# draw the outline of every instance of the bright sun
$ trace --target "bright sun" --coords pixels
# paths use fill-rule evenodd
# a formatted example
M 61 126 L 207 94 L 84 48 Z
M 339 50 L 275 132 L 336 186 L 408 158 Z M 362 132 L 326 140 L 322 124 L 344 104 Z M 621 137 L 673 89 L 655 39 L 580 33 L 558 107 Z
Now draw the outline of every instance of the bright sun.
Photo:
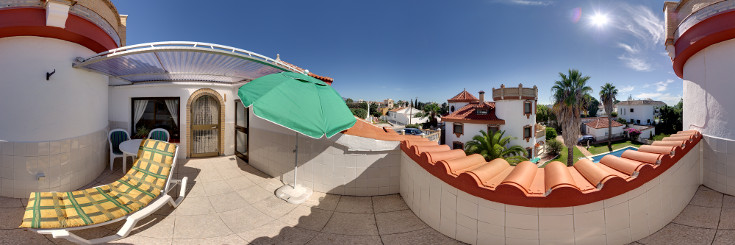
M 593 25 L 598 27 L 602 27 L 607 24 L 609 20 L 607 16 L 603 14 L 597 13 L 591 17 L 591 20 Z

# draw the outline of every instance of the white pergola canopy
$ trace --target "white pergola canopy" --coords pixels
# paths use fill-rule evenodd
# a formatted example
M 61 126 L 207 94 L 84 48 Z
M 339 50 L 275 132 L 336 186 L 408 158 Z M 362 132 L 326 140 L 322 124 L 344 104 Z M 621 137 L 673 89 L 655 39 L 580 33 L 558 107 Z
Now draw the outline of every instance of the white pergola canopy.
M 73 67 L 95 71 L 124 80 L 132 84 L 147 82 L 185 81 L 212 82 L 231 84 L 246 82 L 267 75 L 284 71 L 292 71 L 304 74 L 304 70 L 288 63 L 277 60 L 252 52 L 227 46 L 205 43 L 176 41 L 178 42 L 158 42 L 141 44 L 123 47 L 103 52 L 85 59 L 80 57 L 74 62 Z

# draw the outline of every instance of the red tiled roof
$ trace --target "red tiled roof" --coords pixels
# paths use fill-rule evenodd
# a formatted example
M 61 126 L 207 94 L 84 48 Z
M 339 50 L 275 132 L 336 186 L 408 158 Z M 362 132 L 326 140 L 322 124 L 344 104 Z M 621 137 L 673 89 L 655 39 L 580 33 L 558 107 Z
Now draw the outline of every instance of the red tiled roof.
M 309 72 L 307 75 L 318 79 L 330 85 L 334 82 L 334 79 L 330 77 L 322 76 Z M 306 70 L 295 65 L 291 63 L 282 60 L 281 61 L 280 56 L 277 60 L 293 67 L 299 72 L 304 73 Z
M 490 201 L 513 205 L 532 207 L 567 207 L 588 204 L 614 197 L 637 188 L 659 176 L 675 164 L 700 142 L 702 134 L 695 130 L 682 131 L 649 145 L 642 145 L 637 151 L 627 150 L 621 156 L 607 155 L 598 164 L 586 159 L 578 160 L 574 166 L 569 167 L 558 161 L 551 162 L 541 169 L 529 161 L 520 162 L 517 166 L 511 166 L 505 159 L 497 159 L 487 162 L 479 154 L 467 155 L 460 149 L 451 150 L 447 145 L 441 145 L 418 136 L 398 136 L 388 128 L 378 128 L 359 119 L 356 125 L 342 133 L 384 140 L 401 141 L 401 150 L 425 170 L 442 181 L 464 192 Z
M 476 102 L 475 103 L 471 103 L 453 112 L 446 116 L 442 117 L 442 121 L 457 122 L 481 123 L 486 124 L 490 123 L 497 124 L 503 124 L 506 122 L 503 120 L 498 118 L 495 114 L 495 102 L 485 102 L 481 104 Z M 484 115 L 480 115 L 476 113 L 477 109 L 487 109 L 488 113 Z
M 394 112 L 396 112 L 400 110 L 408 108 L 409 107 L 400 107 L 398 108 L 397 108 L 389 110 L 389 111 Z
M 600 117 L 596 119 L 585 124 L 586 125 L 593 128 L 598 129 L 604 128 L 608 128 L 608 118 L 606 117 Z M 624 125 L 614 120 L 612 120 L 612 127 L 620 127 L 624 126 Z
M 465 90 L 464 90 L 452 98 L 447 101 L 449 102 L 479 102 L 479 99 L 474 96 L 470 93 Z

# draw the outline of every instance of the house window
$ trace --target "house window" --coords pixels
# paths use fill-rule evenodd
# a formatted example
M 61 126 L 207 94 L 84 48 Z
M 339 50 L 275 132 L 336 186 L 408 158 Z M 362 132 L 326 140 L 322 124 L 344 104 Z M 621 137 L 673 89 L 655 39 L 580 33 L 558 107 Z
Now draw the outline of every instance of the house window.
M 455 111 L 455 107 L 453 106 L 451 106 L 450 111 L 453 112 Z
M 630 119 L 630 123 L 634 123 L 634 119 Z
M 486 115 L 488 114 L 488 110 L 486 109 L 477 109 L 477 112 L 476 110 L 477 115 Z
M 180 117 L 180 99 L 177 97 L 157 97 L 153 98 L 132 98 L 131 103 L 131 116 L 132 132 L 133 136 L 139 133 L 139 130 L 146 130 L 139 135 L 140 136 L 148 137 L 144 133 L 155 128 L 161 128 L 165 129 L 170 133 L 170 142 L 179 142 L 180 138 L 179 127 L 181 122 Z
M 528 139 L 532 137 L 532 127 L 530 126 L 525 126 L 523 130 L 523 135 L 524 139 Z
M 633 113 L 634 112 L 634 108 L 630 108 L 630 112 Z
M 636 124 L 640 125 L 640 120 L 638 120 L 637 119 Z
M 487 129 L 487 133 L 489 134 L 493 134 L 498 131 L 499 131 L 499 126 L 491 126 L 489 125 Z
M 651 122 L 651 120 L 649 119 L 647 119 L 647 124 L 650 124 Z
M 530 101 L 525 101 L 524 104 L 524 114 L 532 114 L 532 102 Z
M 463 124 L 456 123 L 455 125 L 454 123 L 453 129 L 453 133 L 457 135 L 462 135 L 463 133 Z
M 530 147 L 528 147 L 527 149 L 526 147 L 527 155 L 526 157 L 530 159 L 531 158 L 533 157 L 533 149 Z
M 464 144 L 462 142 L 458 141 L 454 141 L 453 144 L 453 149 L 464 149 Z

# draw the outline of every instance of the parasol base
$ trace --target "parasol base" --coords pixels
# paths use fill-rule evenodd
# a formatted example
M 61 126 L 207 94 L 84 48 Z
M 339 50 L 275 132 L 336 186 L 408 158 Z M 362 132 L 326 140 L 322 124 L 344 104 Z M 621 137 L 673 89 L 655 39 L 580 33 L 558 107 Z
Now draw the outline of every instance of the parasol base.
M 311 196 L 313 192 L 312 190 L 297 184 L 295 187 L 290 185 L 286 184 L 281 187 L 277 189 L 275 193 L 277 197 L 278 197 L 290 203 L 295 204 L 300 204 L 304 202 Z

